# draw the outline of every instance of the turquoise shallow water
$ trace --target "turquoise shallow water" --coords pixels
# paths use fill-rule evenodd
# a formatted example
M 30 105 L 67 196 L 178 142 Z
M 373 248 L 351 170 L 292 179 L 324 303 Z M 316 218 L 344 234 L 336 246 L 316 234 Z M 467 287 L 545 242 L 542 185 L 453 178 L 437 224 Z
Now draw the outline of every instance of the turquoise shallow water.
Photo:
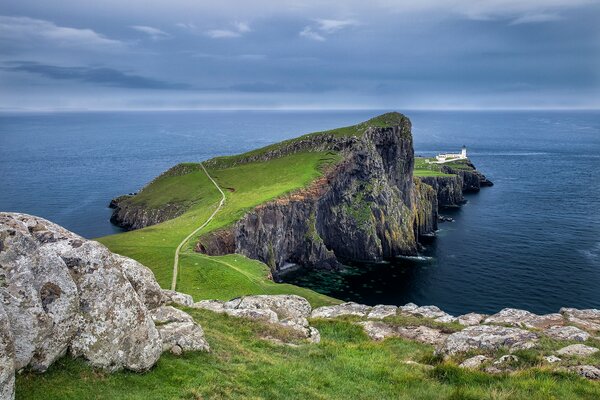
M 455 222 L 441 224 L 438 238 L 428 244 L 421 260 L 399 260 L 386 264 L 350 266 L 340 274 L 313 273 L 287 277 L 292 281 L 341 298 L 369 303 L 402 303 L 435 304 L 452 313 L 471 311 L 492 312 L 506 306 L 525 308 L 537 312 L 552 312 L 563 306 L 600 308 L 600 112 L 445 112 L 407 111 L 412 121 L 416 154 L 430 155 L 440 151 L 455 151 L 466 143 L 472 160 L 496 185 L 467 197 L 468 203 L 459 210 L 445 212 L 455 217 Z M 0 114 L 0 209 L 31 213 L 45 217 L 87 237 L 96 237 L 119 231 L 108 222 L 110 211 L 106 206 L 111 197 L 140 189 L 143 184 L 177 162 L 203 160 L 217 155 L 238 153 L 308 132 L 352 124 L 380 113 L 371 111 L 301 112 L 178 112 L 27 114 Z

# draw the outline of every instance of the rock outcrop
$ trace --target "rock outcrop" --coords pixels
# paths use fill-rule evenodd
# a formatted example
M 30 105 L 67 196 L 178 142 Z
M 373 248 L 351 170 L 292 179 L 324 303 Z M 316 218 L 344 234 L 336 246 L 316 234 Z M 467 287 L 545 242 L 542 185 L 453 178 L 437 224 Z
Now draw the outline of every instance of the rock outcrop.
M 226 302 L 215 300 L 205 300 L 195 303 L 192 307 L 207 310 L 214 312 L 226 314 L 238 318 L 245 318 L 279 326 L 294 331 L 296 334 L 312 343 L 318 343 L 320 339 L 319 331 L 315 328 L 310 326 L 307 319 L 311 314 L 311 307 L 309 302 L 304 298 L 294 295 L 253 295 L 236 298 Z
M 125 368 L 135 371 L 145 371 L 153 366 L 163 351 L 164 337 L 153 321 L 150 312 L 164 303 L 163 295 L 150 270 L 135 261 L 112 253 L 99 243 L 87 240 L 59 226 L 41 218 L 15 213 L 0 213 L 0 325 L 0 381 L 3 389 L 11 386 L 14 372 L 26 367 L 42 373 L 56 360 L 68 353 L 75 357 L 82 357 L 93 366 L 110 371 Z
M 523 329 L 498 326 L 484 325 L 468 327 L 458 332 L 451 334 L 446 341 L 438 350 L 439 354 L 452 355 L 460 353 L 465 353 L 472 350 L 476 350 L 495 351 L 504 348 L 511 350 L 518 350 L 531 348 L 535 346 L 538 340 L 537 334 Z
M 442 165 L 441 170 L 444 173 L 457 175 L 460 179 L 462 183 L 462 188 L 463 192 L 478 192 L 481 187 L 489 186 L 493 186 L 492 182 L 486 178 L 483 174 L 476 170 L 475 166 L 468 160 L 464 164 L 465 168 L 457 168 L 447 165 Z

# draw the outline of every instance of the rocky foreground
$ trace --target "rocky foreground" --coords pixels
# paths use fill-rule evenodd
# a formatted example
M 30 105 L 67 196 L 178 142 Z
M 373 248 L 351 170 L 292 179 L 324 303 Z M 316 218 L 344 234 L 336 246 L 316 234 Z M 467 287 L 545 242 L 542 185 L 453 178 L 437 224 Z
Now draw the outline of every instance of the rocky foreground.
M 161 289 L 148 268 L 131 259 L 112 253 L 99 243 L 87 240 L 41 218 L 15 213 L 0 213 L 0 399 L 14 398 L 14 377 L 16 372 L 26 368 L 42 373 L 58 359 L 66 355 L 83 358 L 93 367 L 109 371 L 127 369 L 139 372 L 149 370 L 166 350 L 178 355 L 186 351 L 210 351 L 202 329 L 189 314 L 171 305 L 207 310 L 270 325 L 285 330 L 294 341 L 289 343 L 273 337 L 262 338 L 283 345 L 297 346 L 299 342 L 308 345 L 320 343 L 319 330 L 310 325 L 311 320 L 341 318 L 360 326 L 369 338 L 378 341 L 394 337 L 434 345 L 435 357 L 455 362 L 464 368 L 481 369 L 488 373 L 508 373 L 533 366 L 568 371 L 592 380 L 600 380 L 600 310 L 564 308 L 557 314 L 537 315 L 527 311 L 507 308 L 494 315 L 471 313 L 455 317 L 434 306 L 418 306 L 414 304 L 369 306 L 355 303 L 346 303 L 313 309 L 306 299 L 293 295 L 267 295 L 245 296 L 228 301 L 206 300 L 195 302 L 190 295 Z M 528 353 L 527 360 L 521 360 L 523 350 Z M 432 366 L 409 361 L 424 368 Z
M 152 367 L 164 351 L 180 352 L 194 350 L 210 350 L 202 329 L 187 313 L 167 305 L 171 303 L 191 304 L 191 297 L 161 289 L 148 268 L 131 259 L 114 254 L 97 242 L 87 240 L 46 220 L 28 215 L 0 212 L 0 400 L 14 397 L 14 373 L 26 367 L 42 373 L 54 362 L 68 353 L 73 357 L 83 357 L 91 366 L 111 371 L 124 368 L 135 371 L 145 371 Z

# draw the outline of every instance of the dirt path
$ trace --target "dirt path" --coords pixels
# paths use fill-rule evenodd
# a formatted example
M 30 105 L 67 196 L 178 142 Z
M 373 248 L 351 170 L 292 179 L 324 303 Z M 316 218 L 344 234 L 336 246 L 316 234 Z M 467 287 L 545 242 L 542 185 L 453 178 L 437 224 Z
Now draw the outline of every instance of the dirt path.
M 179 268 L 179 258 L 180 252 L 184 245 L 195 235 L 201 230 L 209 224 L 214 217 L 221 209 L 225 202 L 225 194 L 214 179 L 210 175 L 202 163 L 200 163 L 201 166 L 206 175 L 211 181 L 221 194 L 221 199 L 218 206 L 215 210 L 205 222 L 200 226 L 188 235 L 177 247 L 175 252 L 173 268 L 173 275 L 171 287 L 171 290 L 176 290 L 178 270 Z

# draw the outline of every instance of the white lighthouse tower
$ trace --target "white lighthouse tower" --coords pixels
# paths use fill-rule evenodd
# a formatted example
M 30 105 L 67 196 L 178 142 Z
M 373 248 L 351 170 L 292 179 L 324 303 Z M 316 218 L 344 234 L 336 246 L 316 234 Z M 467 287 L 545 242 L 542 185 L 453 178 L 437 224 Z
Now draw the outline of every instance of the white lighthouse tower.
M 466 159 L 467 157 L 467 149 L 465 145 L 463 145 L 461 151 L 461 157 L 462 159 Z

